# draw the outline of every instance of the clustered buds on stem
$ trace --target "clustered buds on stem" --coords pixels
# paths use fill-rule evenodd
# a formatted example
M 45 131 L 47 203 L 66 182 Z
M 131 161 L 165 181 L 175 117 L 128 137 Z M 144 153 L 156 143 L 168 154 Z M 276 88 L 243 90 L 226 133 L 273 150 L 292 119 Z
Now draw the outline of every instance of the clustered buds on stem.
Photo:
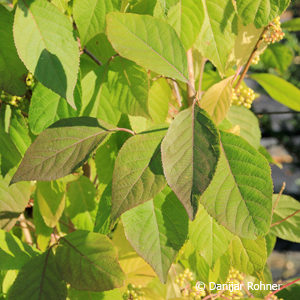
M 263 35 L 263 39 L 269 44 L 281 41 L 284 37 L 284 33 L 281 28 L 280 17 L 278 16 L 269 24 L 267 32 Z
M 256 65 L 259 63 L 260 59 L 260 55 L 258 54 L 256 54 L 253 59 L 252 58 L 251 64 Z
M 123 299 L 126 300 L 143 300 L 144 298 L 143 296 L 145 295 L 143 291 L 141 290 L 142 288 L 142 286 L 136 286 L 133 284 L 128 284 L 127 289 L 127 290 L 123 295 Z
M 30 87 L 33 85 L 34 81 L 33 75 L 30 73 L 29 72 L 26 78 L 26 84 L 29 88 Z
M 243 106 L 249 109 L 251 108 L 253 102 L 256 98 L 255 92 L 250 88 L 239 87 L 237 90 L 233 89 L 232 98 L 232 105 Z

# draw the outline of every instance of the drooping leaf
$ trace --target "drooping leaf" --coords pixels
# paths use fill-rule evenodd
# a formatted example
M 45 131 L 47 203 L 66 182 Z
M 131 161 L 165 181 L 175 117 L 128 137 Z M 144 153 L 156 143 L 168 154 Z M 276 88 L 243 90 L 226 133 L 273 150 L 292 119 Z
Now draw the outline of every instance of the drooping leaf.
M 0 176 L 0 229 L 4 229 L 8 231 L 14 226 L 19 216 L 24 210 L 30 198 L 31 191 L 30 184 L 27 182 L 18 183 L 12 186 L 8 185 L 11 179 L 11 173 L 15 170 L 13 170 L 4 177 Z
M 260 237 L 255 240 L 251 240 L 240 238 L 236 236 L 232 241 L 230 246 L 229 251 L 231 258 L 232 266 L 241 272 L 252 275 L 256 272 L 262 271 L 264 268 L 266 263 L 267 257 L 266 241 L 264 237 Z
M 49 227 L 54 227 L 57 223 L 61 216 L 64 210 L 65 206 L 65 192 L 64 187 L 62 183 L 57 181 L 53 181 L 49 182 L 37 182 L 36 197 L 35 199 L 38 203 L 39 209 L 46 225 Z
M 80 230 L 78 230 L 61 238 L 55 257 L 58 268 L 64 280 L 71 284 L 71 287 L 81 290 L 86 290 L 100 292 L 123 286 L 124 274 L 119 265 L 117 258 L 117 252 L 109 238 L 101 234 Z
M 251 146 L 242 138 L 230 133 L 222 132 L 221 137 L 222 150 L 216 173 L 212 182 L 200 200 L 200 201 L 209 213 L 221 224 L 233 233 L 245 238 L 254 239 L 259 235 L 265 235 L 268 231 L 270 226 L 272 205 L 271 201 L 273 188 L 269 164 L 261 154 Z
M 242 106 L 240 106 L 232 105 L 228 113 L 227 117 L 231 124 L 234 126 L 238 125 L 240 129 L 240 136 L 244 138 L 248 143 L 256 149 L 260 148 L 260 144 L 261 134 L 259 124 L 257 117 L 248 109 Z
M 281 195 L 279 201 L 274 211 L 272 220 L 272 224 L 275 224 L 279 222 L 279 224 L 272 226 L 270 232 L 275 235 L 283 239 L 291 241 L 298 243 L 300 242 L 300 203 L 292 197 L 285 195 Z M 277 201 L 278 196 L 276 193 L 273 197 L 273 204 Z
M 64 98 L 75 108 L 73 94 L 77 80 L 77 76 L 79 65 L 79 52 L 78 45 L 74 38 L 73 33 L 72 25 L 68 18 L 56 7 L 47 1 L 39 0 L 20 0 L 15 14 L 14 27 L 14 39 L 18 53 L 25 65 L 29 70 L 41 83 L 55 92 Z
M 235 38 L 235 11 L 231 0 L 212 0 L 206 1 L 202 0 L 203 6 L 204 4 L 205 15 L 203 24 L 195 45 L 202 55 L 210 60 L 217 68 L 220 74 L 224 75 L 226 68 L 228 58 L 234 46 Z
M 242 20 L 245 26 L 253 22 L 257 28 L 259 28 L 268 25 L 274 18 L 278 16 L 289 6 L 290 0 L 236 0 L 237 9 L 238 13 Z
M 300 18 L 294 18 L 292 19 L 282 23 L 281 26 L 284 30 L 285 29 L 289 31 L 300 31 Z
M 202 256 L 206 261 L 210 267 L 213 267 L 216 262 L 226 251 L 232 238 L 232 234 L 225 228 L 221 225 L 220 225 L 210 216 L 201 205 L 194 221 L 190 223 L 189 228 L 189 232 L 190 240 L 195 248 Z
M 50 249 L 41 255 L 35 257 L 26 263 L 20 271 L 15 281 L 12 286 L 9 290 L 7 298 L 9 300 L 19 299 L 22 300 L 26 300 L 30 299 L 35 300 L 62 300 L 66 299 L 67 295 L 67 288 L 65 283 L 61 279 L 60 274 L 57 269 L 52 249 Z
M 73 11 L 74 19 L 78 28 L 82 45 L 86 45 L 88 41 L 98 34 L 103 33 L 105 30 L 106 21 L 105 20 L 106 14 L 110 12 L 115 11 L 117 7 L 113 6 L 117 1 L 105 0 L 74 0 Z
M 254 74 L 251 74 L 251 78 L 257 81 L 266 91 L 273 99 L 294 110 L 300 111 L 300 91 L 297 87 L 281 78 L 278 77 L 272 74 L 262 73 L 258 73 Z
M 1 5 L 0 6 L 0 45 L 1 43 L 0 52 L 0 90 L 3 90 L 13 95 L 21 96 L 25 94 L 26 90 L 26 85 L 25 81 L 27 73 L 25 66 L 19 58 L 14 44 L 13 37 L 13 14 L 14 13 L 10 12 Z
M 169 269 L 178 252 L 186 240 L 188 231 L 188 218 L 182 205 L 178 200 L 173 192 L 168 188 L 166 188 L 155 197 L 154 199 L 136 207 L 127 212 L 122 215 L 122 220 L 124 227 L 126 237 L 134 248 L 153 268 L 162 282 L 166 282 Z
M 202 98 L 200 103 L 200 107 L 204 109 L 211 117 L 213 121 L 218 125 L 226 116 L 231 104 L 232 92 L 232 82 L 233 76 L 223 80 L 209 88 Z
M 195 217 L 197 210 L 197 201 L 196 196 L 200 195 L 205 191 L 212 179 L 215 172 L 220 153 L 219 138 L 219 134 L 215 126 L 205 111 L 194 105 L 194 108 L 185 110 L 178 114 L 172 123 L 162 143 L 162 159 L 165 176 L 169 185 L 182 203 L 191 219 Z
M 94 226 L 97 210 L 96 190 L 95 187 L 89 179 L 82 175 L 79 179 L 68 184 L 67 189 L 67 206 L 66 211 L 76 229 L 80 229 L 92 231 Z
M 148 107 L 148 77 L 145 70 L 133 62 L 117 56 L 110 64 L 107 76 L 107 84 L 110 96 L 109 101 L 120 111 L 126 114 L 145 117 L 149 116 Z
M 104 121 L 117 126 L 121 116 L 121 112 L 112 105 L 111 100 L 110 102 L 111 97 L 106 78 L 105 77 L 105 67 L 101 67 L 97 67 L 87 71 L 81 82 L 82 86 L 82 94 L 83 104 L 82 111 L 81 115 L 94 117 L 102 119 Z M 83 67 L 87 64 L 83 61 L 80 67 Z
M 194 0 L 180 0 L 176 5 L 172 6 L 168 12 L 168 23 L 173 26 L 181 40 L 184 47 L 187 50 L 192 47 L 197 37 L 200 32 L 201 28 L 204 18 L 204 9 L 202 1 Z
M 34 256 L 37 255 L 38 251 L 33 249 L 33 248 L 22 242 L 16 236 L 11 233 L 5 232 L 4 230 L 0 230 L 0 269 L 3 270 L 19 269 Z
M 154 123 L 160 124 L 165 123 L 168 114 L 169 106 L 169 101 L 171 97 L 172 90 L 164 77 L 154 81 L 154 82 L 149 90 L 148 103 L 150 116 Z
M 163 21 L 147 15 L 125 14 L 113 12 L 107 15 L 107 32 L 108 38 L 117 52 L 122 56 L 133 61 L 142 66 L 155 72 L 184 82 L 188 82 L 187 60 L 184 49 L 174 29 Z
M 261 60 L 266 68 L 274 68 L 280 72 L 281 73 L 282 73 L 287 70 L 288 66 L 289 67 L 293 60 L 294 54 L 293 56 L 293 51 L 288 46 L 278 43 L 274 44 L 272 44 L 268 46 L 268 47 L 265 51 L 261 56 Z
M 41 133 L 42 131 L 55 122 L 63 118 L 76 117 L 78 114 L 66 101 L 57 94 L 53 92 L 49 89 L 42 85 L 43 84 L 38 83 L 33 92 L 29 109 L 29 116 L 28 120 L 31 131 L 36 135 Z
M 58 121 L 41 133 L 27 151 L 20 165 L 11 182 L 12 183 L 24 180 L 54 180 L 69 174 L 84 162 L 92 151 L 103 141 L 110 132 L 111 126 L 101 121 L 94 118 L 84 117 L 78 118 L 71 118 Z
M 126 211 L 153 198 L 158 193 L 161 191 L 165 184 L 163 173 L 161 166 L 161 156 L 159 146 L 166 132 L 166 130 L 162 128 L 158 128 L 150 131 L 139 134 L 128 139 L 121 149 L 116 160 L 113 174 L 112 189 L 112 217 L 116 218 Z

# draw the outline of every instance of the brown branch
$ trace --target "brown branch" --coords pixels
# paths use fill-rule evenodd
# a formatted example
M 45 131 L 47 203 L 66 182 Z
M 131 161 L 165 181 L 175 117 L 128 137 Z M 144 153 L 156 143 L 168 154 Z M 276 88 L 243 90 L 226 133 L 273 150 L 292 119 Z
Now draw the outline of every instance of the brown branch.
M 290 215 L 283 219 L 276 222 L 270 225 L 272 226 L 269 227 L 273 227 L 278 225 L 284 222 L 295 215 L 299 213 L 300 213 L 300 210 L 298 210 L 296 211 Z
M 83 53 L 87 54 L 97 65 L 102 66 L 103 64 L 100 60 L 96 59 L 98 58 L 88 50 L 85 48 L 81 51 L 83 51 Z
M 132 135 L 136 135 L 137 134 L 133 131 L 129 129 L 125 128 L 116 128 L 117 131 L 121 131 L 129 133 Z
M 31 236 L 29 228 L 28 228 L 24 214 L 22 213 L 19 217 L 20 226 L 21 226 L 24 237 L 25 240 L 27 244 L 32 245 L 33 245 L 33 243 L 32 236 Z
M 189 49 L 187 52 L 187 59 L 188 67 L 189 81 L 187 84 L 188 102 L 188 103 L 190 107 L 193 103 L 195 95 L 195 78 L 194 73 L 193 56 L 192 49 Z
M 276 208 L 280 199 L 280 197 L 281 197 L 284 190 L 286 186 L 286 184 L 287 183 L 283 182 L 281 189 L 279 193 L 272 209 L 272 215 L 273 215 Z
M 256 54 L 256 52 L 259 48 L 264 39 L 263 40 L 263 36 L 267 31 L 269 27 L 267 25 L 263 31 L 253 50 L 242 73 L 236 85 L 235 90 L 237 90 L 241 84 L 245 77 L 250 67 L 252 61 Z

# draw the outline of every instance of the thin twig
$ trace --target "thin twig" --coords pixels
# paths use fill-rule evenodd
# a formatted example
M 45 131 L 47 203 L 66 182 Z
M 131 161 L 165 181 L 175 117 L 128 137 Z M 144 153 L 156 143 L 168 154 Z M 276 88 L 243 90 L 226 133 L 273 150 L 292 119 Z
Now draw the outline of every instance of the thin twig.
M 271 300 L 273 295 L 274 295 L 284 289 L 290 286 L 299 281 L 300 281 L 300 278 L 294 280 L 293 281 L 286 284 L 281 287 L 279 287 L 281 288 L 267 295 L 265 299 L 268 300 L 270 299 Z
M 263 35 L 265 34 L 269 27 L 267 26 L 263 31 L 252 52 L 242 73 L 235 87 L 235 90 L 237 90 L 244 79 L 250 67 L 252 61 L 256 54 L 256 52 L 259 48 L 264 39 L 263 40 Z
M 199 77 L 198 90 L 197 96 L 200 100 L 202 96 L 202 84 L 204 72 L 205 66 L 207 59 L 203 57 L 202 58 L 200 66 L 200 73 Z
M 104 64 L 99 60 L 97 59 L 95 55 L 90 52 L 90 51 L 85 48 L 81 51 L 83 51 L 83 53 L 87 54 L 97 65 L 101 66 Z
M 300 210 L 298 210 L 296 211 L 290 215 L 283 219 L 276 222 L 270 225 L 272 226 L 269 227 L 273 227 L 278 225 L 284 222 L 295 215 L 299 213 L 300 213 Z
M 25 240 L 27 244 L 32 245 L 33 245 L 33 243 L 32 236 L 31 236 L 29 228 L 28 228 L 24 214 L 22 213 L 19 217 L 19 221 L 21 226 L 24 237 Z
M 178 84 L 176 81 L 176 80 L 171 79 L 172 81 L 173 86 L 176 99 L 179 106 L 180 107 L 182 107 L 182 100 L 179 89 Z
M 132 135 L 136 135 L 137 134 L 133 131 L 129 129 L 125 128 L 116 128 L 117 131 L 121 131 L 129 133 Z
M 188 99 L 189 105 L 190 107 L 193 103 L 193 102 L 195 95 L 195 79 L 194 72 L 193 57 L 192 48 L 187 51 L 187 59 L 188 67 L 189 81 L 187 85 Z
M 244 283 L 243 282 L 242 287 L 243 289 L 249 298 L 253 298 L 254 297 L 246 287 Z
M 281 196 L 282 196 L 283 191 L 285 190 L 286 184 L 287 183 L 283 182 L 281 189 L 279 193 L 272 209 L 272 215 L 273 215 L 275 210 L 277 206 Z

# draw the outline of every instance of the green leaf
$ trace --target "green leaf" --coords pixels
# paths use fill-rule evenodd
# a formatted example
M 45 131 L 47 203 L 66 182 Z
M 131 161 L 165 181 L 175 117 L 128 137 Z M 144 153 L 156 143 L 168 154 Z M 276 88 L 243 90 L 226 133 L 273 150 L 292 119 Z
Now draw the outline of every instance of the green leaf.
M 279 201 L 274 211 L 272 220 L 272 224 L 279 222 L 283 221 L 283 222 L 274 226 L 272 226 L 270 232 L 275 235 L 281 238 L 281 239 L 288 240 L 293 242 L 300 243 L 300 203 L 292 197 L 285 195 L 281 195 Z M 273 195 L 273 203 L 275 203 L 279 195 Z M 284 221 L 285 218 L 289 218 Z
M 97 150 L 94 158 L 96 166 L 98 178 L 99 182 L 105 184 L 109 184 L 112 180 L 114 166 L 117 155 L 117 154 L 119 150 L 117 143 L 117 135 L 115 134 L 110 137 L 105 143 L 101 144 Z
M 180 0 L 177 4 L 171 7 L 168 13 L 168 23 L 173 26 L 181 40 L 184 47 L 187 50 L 192 47 L 197 37 L 200 32 L 204 17 L 204 9 L 202 1 L 194 0 Z
M 163 21 L 150 16 L 142 15 L 115 13 L 111 13 L 107 15 L 107 32 L 108 38 L 117 52 L 122 56 L 133 61 L 142 66 L 155 72 L 184 82 L 188 82 L 187 60 L 185 51 L 174 29 Z
M 106 122 L 111 123 L 109 124 L 117 125 L 119 121 L 122 113 L 112 106 L 111 100 L 111 96 L 105 75 L 105 67 L 97 67 L 99 68 L 90 70 L 87 73 L 83 78 L 81 83 L 82 87 L 82 92 L 83 106 L 81 115 L 99 118 Z M 81 67 L 87 64 L 82 62 Z
M 0 128 L 0 140 L 1 148 L 0 146 L 1 164 L 1 173 L 4 177 L 8 172 L 8 171 L 17 165 L 21 159 L 21 155 L 20 153 L 13 142 L 9 134 L 4 131 L 4 128 Z
M 96 217 L 97 210 L 96 189 L 90 180 L 86 176 L 81 176 L 79 179 L 68 184 L 67 189 L 67 193 L 68 205 L 66 211 L 76 229 L 82 229 L 91 231 L 93 230 Z
M 165 122 L 168 114 L 169 106 L 169 99 L 170 101 L 172 95 L 172 91 L 168 83 L 165 78 L 160 78 L 153 83 L 149 90 L 148 104 L 149 108 L 149 112 L 152 119 L 154 123 L 160 124 Z
M 245 26 L 253 22 L 257 28 L 259 28 L 268 25 L 274 18 L 278 16 L 289 6 L 290 0 L 236 0 L 237 10 L 239 15 L 242 19 Z
M 73 94 L 77 80 L 77 76 L 79 65 L 79 52 L 78 45 L 74 38 L 73 34 L 72 25 L 67 16 L 63 15 L 57 7 L 47 1 L 39 0 L 19 0 L 15 15 L 14 26 L 14 39 L 18 53 L 25 65 L 29 70 L 41 83 L 55 92 L 64 98 L 75 108 Z
M 256 149 L 259 149 L 260 145 L 261 135 L 261 133 L 258 120 L 256 116 L 248 109 L 244 107 L 240 106 L 232 105 L 228 113 L 227 118 L 233 126 L 239 125 L 240 129 L 240 136 L 245 139 L 248 143 Z
M 237 269 L 241 272 L 252 275 L 256 272 L 262 271 L 265 266 L 267 258 L 267 254 L 266 241 L 264 237 L 261 237 L 255 240 L 251 240 L 240 238 L 236 236 L 232 241 L 229 251 L 231 258 L 232 266 Z
M 202 98 L 200 103 L 200 107 L 204 109 L 211 117 L 214 122 L 218 124 L 224 119 L 231 105 L 232 93 L 232 81 L 233 77 L 232 76 L 224 80 L 223 80 L 209 88 Z
M 210 216 L 208 214 L 201 205 L 194 221 L 190 222 L 189 229 L 189 234 L 190 240 L 195 248 L 202 256 L 206 261 L 210 267 L 213 267 L 216 262 L 226 251 L 232 238 L 232 234 L 226 229 L 221 225 L 217 224 L 217 222 Z
M 107 83 L 110 96 L 109 99 L 113 106 L 114 106 L 120 111 L 126 114 L 145 117 L 149 116 L 148 107 L 148 77 L 146 71 L 142 68 L 133 62 L 127 60 L 120 57 L 116 57 L 110 64 L 107 76 Z
M 280 73 L 284 73 L 292 63 L 294 55 L 293 56 L 293 51 L 288 46 L 278 43 L 274 44 L 272 44 L 268 46 L 268 47 L 265 51 L 261 56 L 260 58 L 266 68 L 274 68 L 280 72 Z
M 278 293 L 275 295 L 283 299 L 288 300 L 298 300 L 300 292 L 300 285 L 299 280 L 297 283 L 293 284 L 282 290 Z M 290 280 L 288 281 L 292 281 L 294 280 Z
M 286 30 L 293 32 L 294 31 L 300 31 L 300 18 L 293 18 L 293 19 L 286 21 L 281 24 L 281 27 Z
M 38 203 L 39 209 L 46 225 L 49 227 L 55 227 L 59 220 L 64 210 L 65 206 L 65 194 L 64 187 L 61 182 L 55 181 L 49 182 L 38 182 L 37 185 L 36 196 L 36 200 Z
M 48 251 L 39 256 L 32 258 L 20 271 L 13 285 L 9 290 L 7 298 L 8 300 L 12 300 L 16 299 L 25 300 L 31 299 L 32 300 L 62 300 L 66 299 L 67 295 L 67 289 L 66 284 L 62 281 L 59 273 L 57 269 L 55 261 L 54 256 L 50 248 Z
M 165 185 L 165 181 L 161 165 L 161 161 L 159 148 L 161 141 L 167 131 L 161 127 L 132 137 L 127 140 L 121 149 L 116 160 L 113 174 L 112 189 L 112 217 L 115 218 L 119 217 L 123 212 L 147 201 L 153 198 L 156 194 L 160 192 Z
M 178 114 L 172 123 L 162 143 L 162 159 L 164 171 L 168 183 L 179 199 L 185 208 L 191 220 L 195 217 L 197 210 L 197 201 L 196 196 L 200 195 L 206 190 L 212 179 L 216 169 L 218 160 L 220 155 L 219 134 L 215 126 L 205 111 L 195 105 L 193 109 L 187 109 Z
M 30 184 L 27 182 L 18 183 L 12 186 L 8 185 L 11 179 L 11 174 L 13 170 L 4 177 L 0 176 L 0 228 L 9 231 L 15 224 L 19 216 L 24 210 L 30 198 L 31 190 Z
M 168 272 L 178 252 L 183 245 L 187 237 L 188 229 L 188 218 L 182 205 L 178 200 L 173 192 L 168 187 L 151 200 L 128 211 L 122 215 L 122 220 L 124 227 L 126 237 L 137 252 L 150 264 L 157 274 L 162 282 L 166 282 L 167 278 Z
M 259 235 L 265 235 L 268 231 L 270 226 L 272 205 L 271 201 L 273 189 L 271 175 L 271 171 L 268 163 L 263 156 L 242 138 L 229 133 L 222 132 L 221 137 L 222 150 L 216 173 L 212 182 L 200 200 L 209 213 L 221 224 L 233 233 L 245 238 L 254 239 Z
M 26 244 L 20 241 L 16 236 L 11 233 L 6 232 L 0 229 L 0 270 L 6 270 L 19 269 L 28 261 L 34 256 L 37 255 L 37 250 L 35 250 Z
M 29 109 L 29 117 L 28 119 L 30 128 L 33 133 L 37 135 L 41 133 L 45 129 L 52 124 L 57 121 L 64 118 L 73 117 L 77 116 L 77 112 L 62 98 L 58 95 L 42 85 L 43 84 L 38 83 L 33 92 Z
M 13 109 L 8 130 L 8 132 L 12 141 L 15 145 L 21 155 L 23 156 L 30 145 L 31 143 L 31 139 L 27 123 L 27 121 L 23 116 L 20 111 Z
M 235 29 L 234 31 L 235 23 L 234 24 L 235 16 L 235 11 L 231 0 L 211 0 L 207 1 L 201 0 L 204 6 L 205 12 L 204 22 L 202 26 L 200 34 L 197 39 L 195 46 L 201 52 L 202 56 L 208 58 L 217 68 L 220 74 L 224 75 L 228 58 L 234 46 L 235 38 Z
M 107 0 L 74 0 L 73 11 L 74 19 L 78 28 L 82 45 L 86 45 L 88 41 L 98 34 L 104 32 L 106 24 L 105 18 L 107 13 L 114 11 L 118 8 L 113 6 L 115 1 Z
M 69 299 L 74 300 L 80 300 L 84 299 L 95 300 L 123 300 L 124 298 L 122 296 L 120 289 L 115 289 L 110 291 L 104 292 L 97 292 L 85 291 L 81 291 L 71 288 L 69 290 L 68 296 L 69 294 Z
M 139 14 L 146 14 L 153 15 L 154 10 L 157 2 L 159 2 L 156 0 L 136 0 L 132 1 L 129 2 L 131 2 L 128 10 L 129 12 Z
M 14 44 L 13 37 L 13 13 L 9 11 L 0 5 L 0 42 L 1 46 L 0 51 L 0 90 L 3 90 L 13 95 L 21 96 L 25 94 L 26 90 L 26 85 L 25 81 L 27 73 L 25 66 L 19 58 Z
M 123 286 L 124 274 L 121 269 L 117 260 L 117 252 L 109 238 L 101 234 L 80 230 L 78 230 L 61 238 L 55 257 L 58 268 L 64 280 L 71 284 L 71 287 L 81 290 L 86 290 L 100 292 Z
M 251 74 L 250 77 L 258 82 L 266 91 L 273 99 L 294 110 L 300 111 L 300 91 L 297 87 L 281 78 L 271 74 L 264 73 L 256 74 Z
M 89 155 L 106 137 L 111 131 L 111 127 L 103 122 L 94 118 L 84 117 L 78 118 L 71 118 L 58 121 L 41 133 L 27 151 L 20 165 L 11 182 L 12 183 L 24 180 L 38 180 L 47 181 L 56 179 L 62 177 L 71 173 L 83 163 L 87 159 Z

